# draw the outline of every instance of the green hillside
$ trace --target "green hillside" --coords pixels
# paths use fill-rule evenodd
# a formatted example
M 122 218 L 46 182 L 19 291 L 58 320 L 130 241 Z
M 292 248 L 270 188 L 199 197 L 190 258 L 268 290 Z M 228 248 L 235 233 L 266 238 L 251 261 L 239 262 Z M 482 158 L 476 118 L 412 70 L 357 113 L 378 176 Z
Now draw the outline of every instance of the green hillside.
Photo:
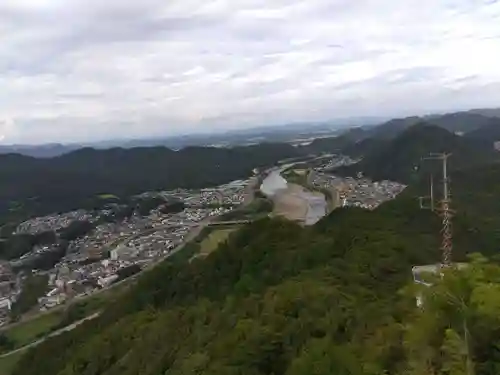
M 398 373 L 407 361 L 400 338 L 403 333 L 401 323 L 411 304 L 397 292 L 411 281 L 412 265 L 434 262 L 439 259 L 439 218 L 428 211 L 418 210 L 415 199 L 408 193 L 372 212 L 356 209 L 339 209 L 312 228 L 302 228 L 287 221 L 266 219 L 244 227 L 204 260 L 196 260 L 189 264 L 172 260 L 144 276 L 133 290 L 110 308 L 95 322 L 88 323 L 67 334 L 51 340 L 31 351 L 22 359 L 14 374 L 77 374 L 88 375 L 137 374 L 152 375 L 197 373 L 212 374 L 308 374 L 307 369 L 320 357 L 325 361 L 317 374 L 328 374 L 329 369 L 338 369 L 339 373 L 369 374 Z M 463 260 L 466 252 L 479 250 L 471 245 L 475 234 L 463 232 L 463 239 L 456 248 L 456 257 Z M 499 173 L 477 185 L 475 192 L 485 195 L 483 205 L 494 198 L 487 193 L 500 179 Z M 474 197 L 464 197 L 457 200 L 466 207 Z M 456 189 L 458 195 L 464 194 L 464 190 Z M 49 356 L 57 350 L 58 356 Z
M 372 148 L 364 156 L 363 160 L 356 165 L 340 168 L 335 172 L 344 175 L 355 175 L 360 171 L 366 176 L 376 180 L 386 179 L 408 183 L 415 183 L 423 173 L 437 173 L 439 166 L 435 163 L 422 162 L 422 158 L 427 157 L 432 153 L 448 152 L 453 154 L 450 160 L 450 166 L 454 169 L 459 169 L 497 161 L 500 159 L 498 154 L 494 152 L 493 148 L 489 149 L 484 147 L 482 143 L 455 135 L 439 127 L 423 123 L 420 123 L 409 128 L 400 135 L 390 142 L 382 143 L 377 147 Z
M 180 258 L 169 261 L 142 277 L 138 285 L 105 311 L 101 317 L 29 351 L 12 374 L 96 375 L 233 374 L 285 374 L 289 375 L 316 374 L 403 374 L 412 357 L 402 337 L 408 333 L 406 325 L 414 322 L 414 300 L 401 292 L 410 283 L 412 265 L 431 263 L 439 259 L 439 219 L 430 212 L 417 209 L 415 201 L 405 196 L 372 212 L 356 209 L 339 209 L 312 228 L 302 228 L 293 223 L 275 219 L 265 219 L 244 227 L 205 259 L 187 263 Z M 496 366 L 496 358 L 474 352 L 477 368 Z M 478 248 L 457 246 L 457 258 Z M 476 350 L 485 350 L 486 343 L 478 337 Z M 477 374 L 494 374 L 485 370 Z
M 396 311 L 392 308 L 397 300 L 397 290 L 408 281 L 410 267 L 414 262 L 428 260 L 430 254 L 422 254 L 420 247 L 382 225 L 371 225 L 364 211 L 339 212 L 314 229 L 303 229 L 292 223 L 267 219 L 248 226 L 206 259 L 186 264 L 167 264 L 147 275 L 133 291 L 110 309 L 96 322 L 83 325 L 72 332 L 51 340 L 30 352 L 23 358 L 14 374 L 94 374 L 151 375 L 200 373 L 209 374 L 286 374 L 300 361 L 302 352 L 309 347 L 324 344 L 338 351 L 338 365 L 346 371 L 362 371 L 362 367 L 369 366 L 380 370 L 394 366 L 393 358 L 398 352 L 387 339 L 397 328 Z M 369 226 L 361 236 L 358 228 L 341 231 L 338 225 L 352 220 Z M 375 353 L 367 349 L 379 347 Z

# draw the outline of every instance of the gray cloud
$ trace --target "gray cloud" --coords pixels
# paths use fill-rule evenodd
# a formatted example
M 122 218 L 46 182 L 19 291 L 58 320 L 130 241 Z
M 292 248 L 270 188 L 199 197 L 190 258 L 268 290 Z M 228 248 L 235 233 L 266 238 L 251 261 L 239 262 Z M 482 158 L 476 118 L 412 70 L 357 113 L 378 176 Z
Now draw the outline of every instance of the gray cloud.
M 174 0 L 166 2 L 159 0 L 4 0 L 0 4 L 0 137 L 5 143 L 86 140 L 114 137 L 167 134 L 291 121 L 316 120 L 363 115 L 395 115 L 478 106 L 500 104 L 500 72 L 497 66 L 500 59 L 500 3 L 491 1 L 451 0 L 408 0 L 401 2 L 382 0 L 234 0 Z

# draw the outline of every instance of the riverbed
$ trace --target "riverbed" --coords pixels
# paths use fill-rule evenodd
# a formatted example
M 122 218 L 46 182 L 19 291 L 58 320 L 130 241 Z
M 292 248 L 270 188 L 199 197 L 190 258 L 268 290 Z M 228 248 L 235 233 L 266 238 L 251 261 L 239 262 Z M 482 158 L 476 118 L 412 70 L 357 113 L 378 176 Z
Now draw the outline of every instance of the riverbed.
M 282 168 L 270 172 L 268 176 L 263 181 L 261 188 L 262 193 L 272 199 L 275 204 L 275 214 L 286 217 L 291 220 L 299 221 L 307 225 L 313 225 L 327 214 L 327 203 L 326 198 L 323 193 L 307 191 L 304 187 L 294 184 L 289 184 L 281 175 Z

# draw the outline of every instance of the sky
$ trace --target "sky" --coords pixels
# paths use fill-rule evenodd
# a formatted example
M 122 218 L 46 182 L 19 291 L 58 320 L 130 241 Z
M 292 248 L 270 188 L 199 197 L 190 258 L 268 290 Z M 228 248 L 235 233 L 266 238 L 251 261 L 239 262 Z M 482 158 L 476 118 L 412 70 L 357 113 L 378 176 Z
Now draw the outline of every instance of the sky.
M 500 1 L 488 0 L 121 0 L 0 0 L 0 141 L 7 144 L 84 141 L 190 133 L 307 121 L 320 121 L 359 116 L 398 116 L 469 108 L 500 107 Z

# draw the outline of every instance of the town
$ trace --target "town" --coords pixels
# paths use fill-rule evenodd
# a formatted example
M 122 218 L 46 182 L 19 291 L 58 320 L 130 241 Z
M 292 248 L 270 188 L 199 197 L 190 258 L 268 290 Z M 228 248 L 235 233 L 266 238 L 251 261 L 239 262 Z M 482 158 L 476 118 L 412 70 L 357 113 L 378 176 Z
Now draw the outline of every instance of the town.
M 337 196 L 338 205 L 344 207 L 348 206 L 357 207 L 373 210 L 386 201 L 393 199 L 405 189 L 406 185 L 391 181 L 385 181 L 375 182 L 365 178 L 360 178 L 356 179 L 351 177 L 346 178 L 319 172 L 315 172 L 311 178 L 311 182 L 314 187 L 321 189 L 327 189 Z
M 69 241 L 63 255 L 50 269 L 25 268 L 26 264 L 31 264 L 44 255 L 57 253 L 61 247 L 59 242 L 37 245 L 18 258 L 0 264 L 0 326 L 9 323 L 10 311 L 22 293 L 27 278 L 32 275 L 41 276 L 47 281 L 46 293 L 38 298 L 34 311 L 44 311 L 106 288 L 166 258 L 187 241 L 205 225 L 216 218 L 250 201 L 256 177 L 245 180 L 240 180 L 216 187 L 197 190 L 176 189 L 170 191 L 148 192 L 138 195 L 139 199 L 153 199 L 160 198 L 160 202 L 182 202 L 182 208 L 171 212 L 162 205 L 140 213 L 134 211 L 132 215 L 115 220 L 102 220 L 113 212 L 113 205 L 97 210 L 87 210 L 81 209 L 70 212 L 33 218 L 19 224 L 13 233 L 17 235 L 36 235 L 54 231 L 60 238 L 64 230 L 76 222 L 88 224 L 92 228 L 88 232 Z M 334 168 L 355 163 L 357 161 L 345 156 L 330 155 L 308 170 L 308 185 L 319 191 L 329 191 L 336 202 L 334 207 L 351 206 L 373 209 L 386 201 L 394 198 L 405 189 L 405 185 L 389 181 L 373 182 L 365 178 L 338 177 L 334 173 Z
M 384 202 L 393 199 L 405 189 L 406 185 L 397 182 L 384 180 L 379 182 L 373 181 L 360 175 L 356 178 L 350 177 L 342 177 L 335 175 L 335 168 L 342 166 L 354 164 L 359 161 L 345 156 L 338 156 L 330 159 L 318 166 L 312 169 L 309 175 L 309 183 L 315 188 L 329 191 L 336 199 L 337 206 L 345 207 L 349 206 L 362 208 L 372 210 L 376 208 Z
M 19 224 L 13 234 L 20 235 L 26 234 L 35 235 L 51 231 L 57 233 L 76 222 L 86 222 L 95 225 L 90 232 L 69 242 L 64 256 L 50 270 L 14 271 L 46 254 L 57 252 L 58 243 L 34 246 L 32 250 L 17 259 L 0 263 L 0 326 L 9 323 L 10 311 L 22 293 L 24 283 L 29 273 L 47 278 L 47 293 L 39 298 L 36 309 L 43 311 L 62 304 L 71 299 L 91 294 L 109 286 L 133 272 L 137 272 L 162 260 L 183 244 L 190 235 L 215 218 L 232 210 L 249 200 L 249 188 L 253 181 L 249 179 L 211 188 L 196 190 L 177 189 L 172 191 L 151 192 L 142 194 L 139 198 L 160 197 L 166 201 L 183 202 L 183 208 L 177 212 L 164 212 L 162 205 L 151 210 L 147 215 L 133 214 L 115 222 L 101 222 L 102 217 L 110 214 L 110 208 L 93 211 L 82 210 L 33 218 Z

